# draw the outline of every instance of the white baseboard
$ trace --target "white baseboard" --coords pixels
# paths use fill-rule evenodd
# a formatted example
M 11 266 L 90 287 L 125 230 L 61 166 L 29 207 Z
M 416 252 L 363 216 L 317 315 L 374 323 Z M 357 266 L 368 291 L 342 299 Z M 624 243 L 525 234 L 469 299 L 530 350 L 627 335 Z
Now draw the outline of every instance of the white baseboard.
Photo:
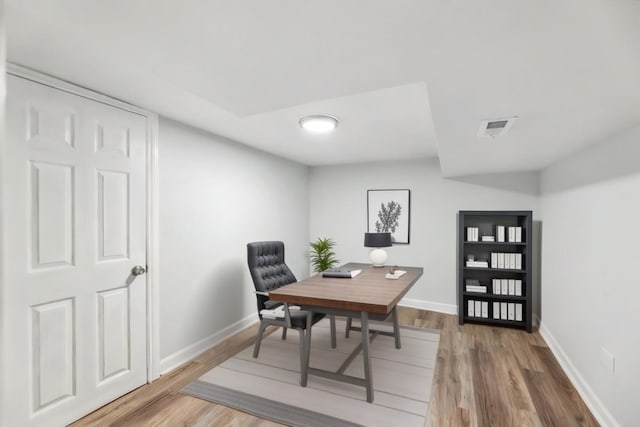
M 542 322 L 540 321 L 539 332 L 558 361 L 567 376 L 595 417 L 600 424 L 605 427 L 620 427 L 620 425 L 609 411 L 604 404 L 593 391 L 578 370 L 573 364 L 555 338 Z
M 191 345 L 168 356 L 160 361 L 160 371 L 161 375 L 165 374 L 194 358 L 238 332 L 254 323 L 257 323 L 259 319 L 255 313 L 246 317 L 211 335 Z
M 400 306 L 420 309 L 425 310 L 454 315 L 458 313 L 457 305 L 447 304 L 429 301 L 415 299 L 403 298 L 399 303 Z

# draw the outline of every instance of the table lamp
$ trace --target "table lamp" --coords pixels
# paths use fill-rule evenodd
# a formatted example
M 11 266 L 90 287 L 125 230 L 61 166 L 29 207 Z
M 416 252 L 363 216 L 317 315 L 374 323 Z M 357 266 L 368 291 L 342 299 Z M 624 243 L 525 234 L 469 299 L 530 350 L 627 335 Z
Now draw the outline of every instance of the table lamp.
M 382 233 L 372 233 L 366 232 L 364 238 L 364 246 L 367 247 L 373 248 L 370 253 L 370 258 L 374 267 L 382 267 L 389 256 L 383 248 L 392 246 L 391 234 L 390 232 Z

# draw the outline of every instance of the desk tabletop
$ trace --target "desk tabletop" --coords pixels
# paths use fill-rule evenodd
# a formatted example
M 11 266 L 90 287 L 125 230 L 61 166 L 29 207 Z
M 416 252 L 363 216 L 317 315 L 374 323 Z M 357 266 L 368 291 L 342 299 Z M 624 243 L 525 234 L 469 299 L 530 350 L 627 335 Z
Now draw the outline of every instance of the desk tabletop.
M 308 305 L 329 308 L 383 314 L 388 314 L 415 283 L 423 273 L 423 267 L 406 267 L 400 266 L 399 269 L 408 272 L 398 279 L 386 279 L 385 275 L 389 272 L 389 267 L 375 268 L 370 264 L 348 263 L 339 268 L 354 270 L 359 269 L 363 270 L 359 275 L 353 278 L 324 278 L 321 273 L 304 280 L 281 287 L 269 293 L 270 300 L 286 302 L 291 304 Z

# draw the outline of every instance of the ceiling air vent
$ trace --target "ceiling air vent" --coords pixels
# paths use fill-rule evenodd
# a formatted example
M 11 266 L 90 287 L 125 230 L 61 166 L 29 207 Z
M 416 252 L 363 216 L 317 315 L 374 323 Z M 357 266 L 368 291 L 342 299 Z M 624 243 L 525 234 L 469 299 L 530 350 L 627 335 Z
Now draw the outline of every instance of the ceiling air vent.
M 501 136 L 505 134 L 511 127 L 517 118 L 515 115 L 514 117 L 485 120 L 482 121 L 480 128 L 478 132 L 478 137 L 489 137 L 493 138 L 497 136 Z

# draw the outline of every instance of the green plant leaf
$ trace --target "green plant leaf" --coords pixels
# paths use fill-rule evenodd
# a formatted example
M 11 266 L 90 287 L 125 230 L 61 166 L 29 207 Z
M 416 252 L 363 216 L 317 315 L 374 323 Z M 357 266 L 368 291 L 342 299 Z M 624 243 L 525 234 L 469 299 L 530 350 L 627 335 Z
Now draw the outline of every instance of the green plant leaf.
M 310 242 L 311 251 L 310 252 L 310 260 L 315 272 L 321 272 L 333 267 L 339 262 L 336 258 L 333 249 L 335 246 L 335 242 L 330 238 L 319 238 L 314 242 Z

